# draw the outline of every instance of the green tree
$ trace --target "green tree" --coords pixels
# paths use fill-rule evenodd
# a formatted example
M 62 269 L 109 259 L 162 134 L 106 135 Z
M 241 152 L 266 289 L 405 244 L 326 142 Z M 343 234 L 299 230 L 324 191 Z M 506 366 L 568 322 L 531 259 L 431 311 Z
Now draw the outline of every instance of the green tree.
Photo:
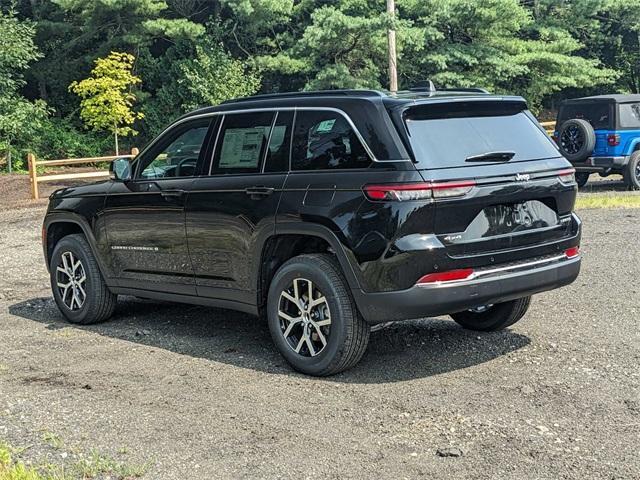
M 81 97 L 81 117 L 86 124 L 95 130 L 107 130 L 114 135 L 116 155 L 119 155 L 118 136 L 135 135 L 139 133 L 131 127 L 137 119 L 143 118 L 143 113 L 133 111 L 133 105 L 137 97 L 131 91 L 133 86 L 142 81 L 132 73 L 134 56 L 129 54 L 117 52 L 111 52 L 107 57 L 96 60 L 90 77 L 79 82 L 73 82 L 68 88 Z
M 42 101 L 30 102 L 21 95 L 19 90 L 24 84 L 23 73 L 32 61 L 36 60 L 40 55 L 33 41 L 35 33 L 33 25 L 29 22 L 19 21 L 11 10 L 7 13 L 0 11 L 0 68 L 0 151 L 4 151 L 10 172 L 13 166 L 12 156 L 16 147 L 27 147 L 36 130 L 47 114 L 46 104 Z
M 148 73 L 145 77 L 145 82 L 149 81 L 148 96 L 144 104 L 146 121 L 150 134 L 154 135 L 158 133 L 177 116 L 202 106 L 216 105 L 230 99 L 255 94 L 260 87 L 260 74 L 255 68 L 240 60 L 232 58 L 215 40 L 207 38 L 200 41 L 194 45 L 189 42 L 181 42 L 171 48 L 163 58 L 159 61 L 149 57 L 141 60 L 141 65 Z

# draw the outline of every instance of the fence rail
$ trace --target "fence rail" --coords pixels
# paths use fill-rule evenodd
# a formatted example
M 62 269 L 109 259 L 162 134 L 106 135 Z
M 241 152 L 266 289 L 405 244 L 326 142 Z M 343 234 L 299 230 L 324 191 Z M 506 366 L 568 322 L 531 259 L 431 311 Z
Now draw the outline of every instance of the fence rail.
M 555 121 L 550 121 L 548 122 L 541 122 L 540 124 L 546 131 L 550 136 L 553 134 L 555 129 L 556 123 Z
M 28 161 L 28 168 L 31 187 L 31 194 L 33 199 L 39 199 L 39 183 L 46 182 L 64 180 L 75 180 L 105 178 L 109 176 L 108 170 L 100 170 L 87 172 L 39 175 L 37 172 L 37 167 L 42 166 L 60 166 L 84 164 L 106 162 L 110 162 L 118 158 L 134 158 L 139 152 L 137 148 L 133 148 L 129 154 L 114 156 L 61 159 L 57 160 L 36 160 L 35 154 L 29 153 L 27 157 Z

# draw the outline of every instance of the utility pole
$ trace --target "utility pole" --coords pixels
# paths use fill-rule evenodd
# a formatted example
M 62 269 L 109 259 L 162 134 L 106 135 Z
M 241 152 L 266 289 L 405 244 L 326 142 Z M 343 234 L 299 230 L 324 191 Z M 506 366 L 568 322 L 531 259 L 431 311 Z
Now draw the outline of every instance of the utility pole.
M 397 72 L 396 40 L 396 31 L 392 28 L 388 30 L 388 44 L 389 66 L 389 89 L 391 93 L 396 93 L 398 89 Z M 387 0 L 387 13 L 395 20 L 395 0 Z

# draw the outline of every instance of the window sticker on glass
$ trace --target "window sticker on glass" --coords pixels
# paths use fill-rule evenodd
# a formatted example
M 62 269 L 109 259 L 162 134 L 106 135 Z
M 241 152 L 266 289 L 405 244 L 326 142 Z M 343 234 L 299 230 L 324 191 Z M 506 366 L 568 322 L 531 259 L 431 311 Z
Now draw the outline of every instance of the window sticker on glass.
M 257 127 L 253 128 L 245 128 L 229 129 L 225 131 L 221 152 L 219 168 L 254 168 L 258 166 L 263 143 L 265 140 L 265 127 Z
M 332 131 L 334 125 L 336 120 L 334 119 L 328 119 L 330 120 L 325 120 L 319 123 L 316 129 L 317 134 L 318 133 L 327 133 Z

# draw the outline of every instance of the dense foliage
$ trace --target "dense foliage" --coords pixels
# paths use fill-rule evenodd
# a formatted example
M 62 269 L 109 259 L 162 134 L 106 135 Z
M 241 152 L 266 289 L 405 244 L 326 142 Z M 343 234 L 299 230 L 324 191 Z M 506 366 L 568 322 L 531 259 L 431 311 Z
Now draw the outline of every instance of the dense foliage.
M 90 78 L 96 60 L 107 58 L 112 51 L 133 55 L 132 75 L 142 80 L 125 91 L 137 98 L 136 111 L 145 114 L 130 127 L 141 133 L 127 141 L 140 146 L 177 116 L 196 107 L 258 92 L 347 87 L 385 88 L 387 84 L 386 32 L 391 26 L 397 30 L 399 83 L 402 89 L 431 78 L 438 87 L 483 87 L 492 91 L 524 95 L 534 110 L 552 107 L 564 97 L 610 92 L 638 92 L 640 88 L 640 0 L 397 0 L 397 17 L 390 18 L 381 0 L 0 0 L 0 149 L 22 159 L 27 148 L 44 157 L 111 152 L 108 133 L 88 133 L 91 121 L 81 121 L 81 98 L 69 90 L 70 84 Z

